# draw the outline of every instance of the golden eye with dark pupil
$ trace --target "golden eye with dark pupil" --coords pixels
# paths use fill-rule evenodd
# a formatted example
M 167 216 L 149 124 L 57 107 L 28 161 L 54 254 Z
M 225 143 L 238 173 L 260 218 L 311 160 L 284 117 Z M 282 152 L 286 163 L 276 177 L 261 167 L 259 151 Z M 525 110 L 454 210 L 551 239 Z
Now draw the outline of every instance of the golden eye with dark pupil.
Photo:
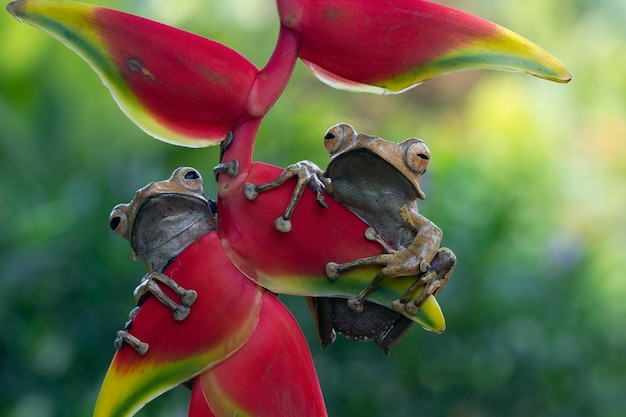
M 430 153 L 425 143 L 420 140 L 413 140 L 406 145 L 405 152 L 405 162 L 408 168 L 412 171 L 419 174 L 423 174 L 425 172 L 430 160 Z
M 176 173 L 176 177 L 179 183 L 184 187 L 189 190 L 193 192 L 198 192 L 202 191 L 202 178 L 199 172 L 192 168 L 180 168 Z
M 328 131 L 324 137 L 324 145 L 328 153 L 331 155 L 335 154 L 340 148 L 343 140 L 335 134 L 330 131 Z

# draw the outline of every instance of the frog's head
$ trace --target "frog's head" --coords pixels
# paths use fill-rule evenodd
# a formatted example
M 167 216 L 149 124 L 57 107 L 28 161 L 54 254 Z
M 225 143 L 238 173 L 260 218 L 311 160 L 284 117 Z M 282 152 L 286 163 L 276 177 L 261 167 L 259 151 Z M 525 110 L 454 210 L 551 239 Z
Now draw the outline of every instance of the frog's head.
M 425 172 L 430 161 L 430 152 L 425 142 L 416 138 L 409 138 L 400 143 L 391 142 L 378 137 L 365 134 L 360 134 L 349 124 L 341 123 L 329 128 L 324 138 L 324 144 L 331 157 L 331 163 L 336 158 L 349 152 L 357 150 L 365 150 L 377 156 L 398 170 L 415 188 L 418 198 L 424 199 L 425 195 L 421 189 L 422 181 L 422 176 Z M 367 175 L 372 175 L 372 173 L 363 173 Z
M 191 243 L 204 234 L 216 228 L 215 204 L 204 197 L 201 177 L 198 171 L 192 168 L 177 168 L 168 180 L 151 183 L 137 191 L 131 203 L 116 205 L 109 216 L 109 223 L 112 230 L 130 242 L 133 258 L 152 262 L 153 267 L 157 270 L 165 265 Z

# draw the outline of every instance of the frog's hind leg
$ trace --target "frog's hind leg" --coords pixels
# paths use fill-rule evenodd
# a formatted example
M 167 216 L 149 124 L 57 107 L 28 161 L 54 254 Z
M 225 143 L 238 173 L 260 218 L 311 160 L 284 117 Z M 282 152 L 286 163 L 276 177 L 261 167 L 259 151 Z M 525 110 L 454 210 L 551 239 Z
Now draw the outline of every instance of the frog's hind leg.
M 327 208 L 322 192 L 325 188 L 327 184 L 327 180 L 323 177 L 321 169 L 316 165 L 309 161 L 301 161 L 287 167 L 274 181 L 263 184 L 255 185 L 251 183 L 245 183 L 243 188 L 244 196 L 249 200 L 255 200 L 259 193 L 279 187 L 288 180 L 293 177 L 297 177 L 297 182 L 290 201 L 287 206 L 282 216 L 276 219 L 274 223 L 276 229 L 282 232 L 289 232 L 291 229 L 291 218 L 294 210 L 304 192 L 305 187 L 308 186 L 314 190 L 316 194 L 316 200 L 322 207 Z
M 395 259 L 395 254 L 384 254 L 372 257 L 359 259 L 355 261 L 343 264 L 338 264 L 330 261 L 326 266 L 326 274 L 330 279 L 335 280 L 344 272 L 350 269 L 367 266 L 376 265 L 386 266 Z M 373 280 L 369 283 L 367 287 L 360 292 L 357 296 L 349 298 L 347 302 L 349 307 L 354 311 L 358 313 L 363 311 L 364 302 L 367 296 L 383 282 L 387 277 L 389 277 L 384 268 L 377 273 Z
M 385 266 L 395 259 L 394 254 L 383 254 L 376 256 L 358 259 L 351 262 L 340 264 L 333 262 L 329 262 L 326 264 L 325 271 L 328 278 L 335 281 L 341 274 L 351 269 L 376 265 Z
M 430 271 L 414 283 L 405 293 L 400 299 L 394 301 L 392 304 L 394 310 L 401 313 L 405 311 L 412 315 L 416 315 L 421 305 L 429 295 L 437 296 L 443 290 L 451 276 L 456 264 L 456 257 L 450 249 L 446 248 L 440 248 L 432 262 Z M 421 287 L 422 289 L 420 294 L 415 300 L 409 301 Z

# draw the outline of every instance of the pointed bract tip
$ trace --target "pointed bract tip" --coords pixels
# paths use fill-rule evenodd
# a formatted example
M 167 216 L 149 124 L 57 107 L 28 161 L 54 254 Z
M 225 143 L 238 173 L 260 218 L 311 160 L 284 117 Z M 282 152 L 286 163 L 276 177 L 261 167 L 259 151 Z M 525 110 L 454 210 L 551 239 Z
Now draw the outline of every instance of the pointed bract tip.
M 24 2 L 23 0 L 16 0 L 18 1 L 9 2 L 11 3 L 7 4 L 6 9 L 11 15 L 21 22 L 22 21 L 19 16 L 20 6 L 22 6 Z

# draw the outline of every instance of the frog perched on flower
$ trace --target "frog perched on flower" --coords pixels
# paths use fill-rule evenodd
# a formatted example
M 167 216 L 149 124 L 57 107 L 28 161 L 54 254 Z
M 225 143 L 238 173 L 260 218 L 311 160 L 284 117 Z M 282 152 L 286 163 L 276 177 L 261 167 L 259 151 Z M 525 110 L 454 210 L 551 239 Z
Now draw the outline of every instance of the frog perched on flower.
M 356 214 L 370 226 L 366 233 L 366 238 L 380 242 L 386 253 L 341 264 L 330 262 L 326 265 L 326 274 L 331 279 L 337 279 L 345 270 L 371 265 L 383 266 L 370 284 L 357 295 L 348 300 L 349 307 L 356 312 L 362 312 L 366 297 L 386 278 L 417 275 L 418 279 L 405 295 L 393 304 L 395 310 L 401 312 L 405 309 L 414 315 L 423 300 L 429 295 L 435 295 L 443 289 L 450 277 L 455 263 L 454 254 L 447 248 L 439 248 L 442 238 L 442 232 L 437 226 L 418 212 L 417 200 L 426 198 L 421 186 L 422 178 L 430 161 L 430 152 L 425 142 L 413 137 L 397 144 L 378 137 L 359 133 L 350 125 L 342 123 L 329 128 L 324 138 L 324 144 L 331 157 L 327 169 L 323 171 L 310 161 L 302 161 L 287 167 L 275 181 L 258 185 L 249 183 L 244 186 L 244 195 L 252 201 L 261 192 L 278 187 L 291 177 L 297 177 L 298 181 L 291 200 L 282 216 L 275 221 L 275 228 L 286 233 L 291 229 L 291 216 L 306 186 L 310 186 L 316 192 L 318 204 L 326 205 L 322 190 Z M 442 275 L 431 270 L 431 264 L 437 255 L 447 258 L 446 270 Z M 406 300 L 420 288 L 422 292 L 419 298 L 407 304 Z

